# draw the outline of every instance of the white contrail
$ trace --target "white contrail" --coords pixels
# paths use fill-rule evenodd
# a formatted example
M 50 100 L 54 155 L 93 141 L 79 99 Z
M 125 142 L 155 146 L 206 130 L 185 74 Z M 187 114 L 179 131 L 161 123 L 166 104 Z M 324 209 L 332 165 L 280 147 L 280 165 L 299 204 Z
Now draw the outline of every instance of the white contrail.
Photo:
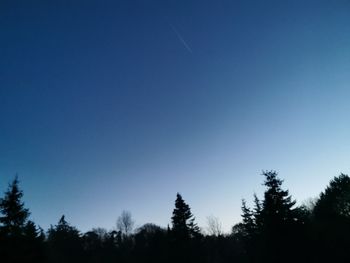
M 180 41 L 187 50 L 191 53 L 193 53 L 192 49 L 190 47 L 186 42 L 179 32 L 177 30 L 171 23 L 170 26 Z

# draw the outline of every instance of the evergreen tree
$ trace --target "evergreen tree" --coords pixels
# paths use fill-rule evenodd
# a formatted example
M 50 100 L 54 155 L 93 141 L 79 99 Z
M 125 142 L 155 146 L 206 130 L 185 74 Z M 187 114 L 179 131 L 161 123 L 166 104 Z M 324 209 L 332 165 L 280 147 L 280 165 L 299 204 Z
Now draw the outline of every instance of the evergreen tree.
M 51 226 L 48 232 L 49 256 L 52 262 L 77 262 L 81 260 L 82 250 L 82 242 L 79 231 L 74 227 L 69 224 L 65 219 L 65 216 L 63 215 L 56 226 Z
M 242 221 L 241 226 L 242 226 L 240 235 L 241 237 L 241 243 L 243 247 L 243 255 L 245 259 L 249 262 L 255 262 L 254 258 L 257 253 L 257 239 L 259 236 L 259 227 L 261 227 L 260 219 L 261 209 L 261 205 L 259 200 L 255 194 L 254 199 L 255 205 L 254 209 L 250 209 L 246 204 L 245 200 L 242 200 Z
M 277 173 L 274 171 L 266 171 L 262 173 L 265 177 L 265 181 L 264 184 L 267 188 L 264 194 L 264 198 L 258 217 L 261 216 L 263 227 L 270 229 L 275 229 L 286 224 L 294 221 L 294 212 L 293 207 L 296 203 L 289 194 L 288 190 L 283 190 L 281 187 L 283 181 L 277 177 Z
M 193 237 L 197 236 L 201 232 L 199 228 L 195 222 L 195 218 L 191 212 L 189 205 L 185 203 L 185 202 L 182 197 L 179 193 L 177 193 L 177 197 L 175 203 L 175 209 L 173 210 L 172 223 L 173 227 L 172 228 L 173 233 L 179 238 L 183 238 L 184 239 Z
M 34 222 L 30 220 L 28 220 L 28 221 L 24 227 L 24 234 L 26 237 L 26 238 L 34 240 L 35 239 L 40 237 L 40 233 L 36 226 Z
M 246 204 L 246 202 L 243 198 L 242 203 L 241 209 L 242 213 L 241 215 L 242 217 L 242 221 L 240 225 L 240 229 L 243 231 L 241 235 L 246 237 L 246 239 L 252 239 L 257 234 L 261 227 L 261 203 L 255 193 L 254 196 L 254 201 L 255 205 L 254 209 L 249 208 Z
M 242 201 L 242 222 L 236 230 L 240 231 L 239 235 L 245 248 L 246 260 L 250 262 L 277 262 L 281 261 L 280 255 L 287 252 L 287 243 L 291 243 L 294 237 L 293 232 L 297 233 L 295 226 L 299 215 L 298 210 L 293 208 L 296 203 L 289 194 L 288 190 L 284 190 L 281 188 L 283 181 L 278 178 L 276 171 L 266 171 L 262 173 L 265 177 L 264 184 L 267 188 L 264 193 L 264 198 L 261 202 L 255 194 L 254 197 L 254 209 L 247 208 L 245 200 Z M 286 259 L 284 261 L 288 261 L 291 259 Z
M 3 235 L 8 236 L 19 236 L 23 234 L 24 228 L 30 213 L 28 209 L 24 208 L 24 203 L 22 202 L 23 192 L 19 188 L 19 181 L 17 175 L 11 184 L 10 184 L 8 189 L 5 193 L 5 197 L 0 200 L 0 212 L 3 216 L 0 216 L 0 231 Z
M 254 225 L 255 229 L 254 230 L 254 235 L 260 235 L 263 228 L 262 210 L 262 203 L 259 199 L 255 193 L 254 195 L 254 207 L 252 213 L 253 213 Z
M 5 193 L 5 197 L 0 200 L 0 211 L 2 215 L 0 218 L 0 253 L 2 256 L 2 262 L 43 262 L 43 238 L 41 238 L 34 222 L 28 220 L 29 214 L 30 214 L 28 209 L 24 208 L 24 204 L 22 200 L 23 194 L 19 187 L 19 181 L 17 175 Z
M 280 262 L 283 256 L 288 255 L 288 258 L 283 259 L 286 262 L 293 262 L 294 258 L 290 253 L 290 246 L 295 246 L 296 230 L 295 225 L 298 220 L 296 211 L 293 207 L 296 203 L 289 194 L 288 190 L 284 190 L 281 188 L 283 181 L 277 177 L 277 173 L 274 171 L 266 171 L 262 173 L 265 177 L 264 185 L 267 186 L 264 195 L 264 199 L 261 204 L 260 211 L 256 213 L 255 217 L 258 227 L 258 243 L 256 247 L 256 251 L 257 259 L 254 261 L 273 262 Z
M 184 262 L 184 263 L 196 261 L 201 256 L 200 249 L 200 230 L 195 222 L 195 218 L 192 213 L 189 206 L 183 199 L 181 195 L 177 192 L 177 197 L 175 203 L 175 209 L 173 210 L 172 223 L 171 235 L 170 252 L 167 262 Z
M 253 215 L 254 215 L 253 211 L 246 205 L 246 202 L 243 198 L 242 203 L 242 208 L 241 206 L 242 214 L 242 221 L 243 231 L 245 232 L 241 233 L 246 237 L 248 238 L 252 237 L 253 234 L 256 227 L 255 222 Z
M 326 260 L 329 262 L 350 262 L 350 256 L 348 252 L 348 249 L 350 241 L 350 176 L 343 174 L 334 178 L 320 195 L 320 196 L 314 207 L 312 220 L 314 235 L 314 254 L 317 255 L 319 260 Z
M 336 217 L 341 217 L 350 219 L 350 177 L 342 173 L 339 177 L 335 177 L 330 183 L 325 190 L 325 191 L 320 194 L 320 198 L 317 201 L 314 208 L 314 214 L 316 218 L 330 219 Z

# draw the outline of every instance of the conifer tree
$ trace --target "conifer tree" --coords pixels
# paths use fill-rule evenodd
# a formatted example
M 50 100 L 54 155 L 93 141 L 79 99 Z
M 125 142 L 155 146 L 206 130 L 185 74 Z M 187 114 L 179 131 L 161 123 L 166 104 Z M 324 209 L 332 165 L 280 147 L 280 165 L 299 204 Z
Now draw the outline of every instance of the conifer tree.
M 318 219 L 330 219 L 336 217 L 341 217 L 350 219 L 350 176 L 343 174 L 339 175 L 341 176 L 336 177 L 330 182 L 325 191 L 320 194 L 320 198 L 317 201 L 314 208 L 314 216 Z
M 177 193 L 177 197 L 175 203 L 175 209 L 173 210 L 172 223 L 173 227 L 172 228 L 173 233 L 179 238 L 184 238 L 184 239 L 193 237 L 197 236 L 201 232 L 199 228 L 195 222 L 195 218 L 191 212 L 189 205 L 185 203 L 185 202 L 182 197 L 179 193 Z
M 24 228 L 24 234 L 28 239 L 32 239 L 33 240 L 39 237 L 40 234 L 34 222 L 30 220 L 26 223 L 26 224 Z
M 259 236 L 259 244 L 257 245 L 255 254 L 265 262 L 280 262 L 283 255 L 289 254 L 289 250 L 291 245 L 295 244 L 295 235 L 294 231 L 297 220 L 297 213 L 293 207 L 296 203 L 289 194 L 289 190 L 284 190 L 281 188 L 283 181 L 277 177 L 277 173 L 274 171 L 266 171 L 262 173 L 265 177 L 264 185 L 267 187 L 264 194 L 264 198 L 261 204 L 260 211 L 256 216 L 259 228 L 258 230 Z M 287 262 L 293 262 L 294 258 L 291 256 L 287 259 L 284 260 Z
M 312 218 L 313 228 L 314 234 L 317 238 L 314 243 L 314 252 L 318 257 L 318 261 L 339 262 L 350 262 L 349 246 L 350 240 L 350 176 L 343 174 L 334 178 L 320 195 L 320 196 L 314 207 Z
M 266 171 L 262 173 L 265 177 L 265 181 L 264 184 L 267 188 L 264 194 L 264 198 L 260 212 L 263 226 L 267 228 L 271 228 L 275 229 L 284 224 L 294 222 L 294 214 L 293 207 L 296 203 L 289 194 L 288 190 L 283 190 L 281 187 L 283 181 L 277 177 L 277 172 L 273 171 Z
M 10 184 L 8 189 L 5 193 L 5 197 L 0 200 L 0 214 L 1 212 L 0 221 L 0 229 L 1 233 L 7 236 L 17 236 L 22 235 L 28 218 L 30 213 L 28 209 L 24 208 L 24 204 L 22 200 L 21 200 L 23 196 L 23 192 L 19 188 L 19 181 L 17 175 L 11 184 Z
M 48 232 L 49 259 L 53 262 L 79 262 L 81 259 L 82 245 L 79 231 L 74 227 L 69 224 L 65 219 L 65 216 L 63 215 L 56 226 L 51 226 Z
M 23 194 L 19 187 L 19 181 L 17 175 L 5 193 L 5 197 L 0 200 L 0 214 L 1 212 L 0 221 L 0 254 L 2 255 L 1 262 L 43 262 L 43 245 L 44 237 L 39 232 L 34 222 L 28 220 L 29 214 L 30 214 L 28 209 L 24 208 L 24 204 L 22 200 Z
M 63 215 L 58 222 L 58 224 L 54 227 L 51 226 L 49 230 L 48 231 L 48 236 L 49 240 L 53 239 L 54 240 L 60 240 L 71 239 L 69 240 L 75 239 L 79 239 L 80 237 L 79 231 L 74 227 L 69 224 L 65 219 L 65 216 Z
M 254 215 L 252 210 L 246 205 L 246 202 L 243 198 L 242 203 L 242 208 L 241 206 L 242 214 L 242 225 L 244 228 L 244 233 L 242 233 L 245 237 L 249 237 L 248 238 L 252 236 L 256 226 L 255 227 L 255 223 L 253 215 Z

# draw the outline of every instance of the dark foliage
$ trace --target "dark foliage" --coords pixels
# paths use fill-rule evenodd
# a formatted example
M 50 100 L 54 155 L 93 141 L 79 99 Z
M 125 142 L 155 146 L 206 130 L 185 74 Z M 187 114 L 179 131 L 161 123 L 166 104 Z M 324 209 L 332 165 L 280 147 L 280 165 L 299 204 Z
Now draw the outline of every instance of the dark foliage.
M 48 232 L 47 244 L 48 246 L 48 257 L 51 262 L 80 262 L 82 255 L 82 250 L 81 237 L 79 232 L 76 228 L 71 226 L 65 219 L 65 216 L 63 215 L 56 226 L 51 226 Z
M 318 260 L 327 260 L 337 262 L 350 262 L 350 256 L 348 252 L 348 247 L 350 243 L 350 178 L 346 175 L 342 174 L 338 177 L 335 177 L 321 194 L 314 208 L 312 219 L 313 243 L 314 244 L 313 248 L 315 255 L 317 255 Z
M 200 230 L 196 223 L 194 222 L 195 218 L 191 212 L 189 205 L 185 203 L 185 202 L 182 197 L 179 193 L 177 193 L 177 197 L 175 203 L 175 209 L 173 210 L 172 223 L 172 232 L 175 237 L 176 238 L 180 240 L 185 240 L 194 237 L 198 236 L 200 234 Z
M 44 250 L 43 246 L 44 238 L 42 233 L 33 222 L 28 220 L 29 214 L 30 214 L 28 209 L 24 208 L 24 204 L 22 201 L 23 193 L 19 188 L 19 182 L 17 176 L 10 185 L 5 193 L 5 197 L 0 200 L 0 248 L 1 262 L 41 262 L 44 260 L 43 251 Z
M 242 204 L 242 221 L 233 226 L 231 235 L 214 234 L 203 235 L 196 223 L 190 207 L 183 199 L 181 195 L 177 194 L 172 217 L 172 226 L 166 229 L 151 223 L 145 224 L 132 232 L 133 221 L 130 212 L 123 212 L 117 221 L 117 231 L 109 231 L 99 228 L 83 233 L 67 222 L 63 215 L 55 226 L 51 226 L 46 235 L 42 229 L 29 219 L 30 214 L 22 202 L 23 193 L 20 189 L 17 177 L 11 183 L 0 202 L 0 262 L 8 263 L 25 262 L 45 262 L 49 263 L 68 262 L 108 263 L 159 262 L 223 263 L 234 262 L 250 263 L 279 262 L 350 262 L 348 247 L 350 243 L 350 177 L 343 174 L 333 179 L 318 199 L 314 207 L 297 206 L 288 191 L 282 188 L 283 182 L 274 171 L 263 171 L 265 191 L 262 200 L 254 194 L 254 206 L 250 209 L 243 199 Z
M 5 197 L 0 200 L 0 211 L 2 215 L 0 218 L 0 230 L 4 235 L 9 236 L 21 236 L 23 233 L 25 224 L 29 216 L 29 210 L 24 208 L 24 204 L 21 200 L 23 193 L 18 187 L 19 182 L 17 176 L 9 186 L 9 189 L 5 192 Z

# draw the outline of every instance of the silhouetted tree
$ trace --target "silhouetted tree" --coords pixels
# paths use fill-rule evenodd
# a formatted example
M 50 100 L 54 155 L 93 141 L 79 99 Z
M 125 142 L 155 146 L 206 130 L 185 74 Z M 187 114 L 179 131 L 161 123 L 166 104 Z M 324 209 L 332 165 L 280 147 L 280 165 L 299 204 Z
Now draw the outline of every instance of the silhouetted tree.
M 136 232 L 134 236 L 135 240 L 135 247 L 134 256 L 135 262 L 167 262 L 167 254 L 168 250 L 167 245 L 167 231 L 159 226 L 151 223 L 147 223 L 142 226 L 136 230 Z
M 207 263 L 250 262 L 254 263 L 297 262 L 350 262 L 348 247 L 350 243 L 350 178 L 343 174 L 333 179 L 317 200 L 308 206 L 297 206 L 288 191 L 282 188 L 282 181 L 274 171 L 263 172 L 265 189 L 264 196 L 261 200 L 254 194 L 254 206 L 250 209 L 242 199 L 242 221 L 233 227 L 231 235 L 222 235 L 219 220 L 213 216 L 208 218 L 209 235 L 202 235 L 189 206 L 183 199 L 181 195 L 177 195 L 171 220 L 173 225 L 165 229 L 150 223 L 132 231 L 134 223 L 130 212 L 124 211 L 117 221 L 117 231 L 108 231 L 100 228 L 87 232 L 83 235 L 66 221 L 63 215 L 57 225 L 49 227 L 46 238 L 42 229 L 29 219 L 29 210 L 25 208 L 22 200 L 23 192 L 19 189 L 17 176 L 11 183 L 0 202 L 0 263 L 11 263 L 72 262 L 103 263 L 164 262 Z
M 329 186 L 326 187 L 325 191 L 321 193 L 319 198 L 316 202 L 313 212 L 313 232 L 314 255 L 320 260 L 327 260 L 330 262 L 350 262 L 350 256 L 348 252 L 348 247 L 350 243 L 350 176 L 342 174 L 330 181 Z
M 127 211 L 123 211 L 117 220 L 117 230 L 121 232 L 123 235 L 127 236 L 132 232 L 134 224 L 135 224 L 134 220 L 132 218 L 131 212 Z
M 171 235 L 172 236 L 171 251 L 170 260 L 177 262 L 190 262 L 194 260 L 199 257 L 200 253 L 199 245 L 200 241 L 199 240 L 201 236 L 199 228 L 195 222 L 195 217 L 194 217 L 188 204 L 186 204 L 181 195 L 177 192 L 177 197 L 175 201 L 175 209 L 173 210 Z
M 293 207 L 296 203 L 289 194 L 288 190 L 283 190 L 281 187 L 283 181 L 277 177 L 277 173 L 274 171 L 266 171 L 262 173 L 265 177 L 265 181 L 264 184 L 266 187 L 260 213 L 256 213 L 256 221 L 260 222 L 261 229 L 258 231 L 262 234 L 259 248 L 261 250 L 256 253 L 266 261 L 273 262 L 279 262 L 288 249 L 287 243 L 291 242 L 289 230 L 295 219 Z
M 214 216 L 210 215 L 212 216 L 207 217 L 207 231 L 209 234 L 210 235 L 218 237 L 219 236 L 223 234 L 222 227 L 222 226 L 218 218 Z
M 23 254 L 26 255 L 26 263 L 27 262 L 44 262 L 45 258 L 45 254 L 44 252 L 45 248 L 44 246 L 45 236 L 44 232 L 42 228 L 36 226 L 34 222 L 30 220 L 29 219 L 24 227 L 24 250 Z
M 23 193 L 20 189 L 17 175 L 9 186 L 6 192 L 4 198 L 0 199 L 0 251 L 2 262 L 42 262 L 43 258 L 43 240 L 33 221 L 27 221 L 30 214 L 28 209 L 24 208 L 24 204 L 22 200 Z
M 247 207 L 245 201 L 242 202 L 242 223 L 239 229 L 241 231 L 239 235 L 243 240 L 248 261 L 253 262 L 280 262 L 283 254 L 288 252 L 288 244 L 290 245 L 295 241 L 296 237 L 300 232 L 299 225 L 302 219 L 301 214 L 299 209 L 294 207 L 296 203 L 289 194 L 288 190 L 284 190 L 281 188 L 283 181 L 277 177 L 276 171 L 264 171 L 263 174 L 265 178 L 264 185 L 266 189 L 264 193 L 264 198 L 261 202 L 254 194 L 254 200 L 255 208 L 251 209 Z M 283 260 L 288 261 L 291 257 Z
M 113 251 L 115 248 L 113 243 L 111 247 L 108 246 L 108 234 L 106 230 L 101 228 L 97 228 L 87 232 L 82 236 L 83 247 L 85 256 L 85 262 L 95 263 L 104 262 L 112 262 L 113 258 Z
M 256 228 L 255 220 L 253 211 L 249 208 L 247 207 L 246 202 L 245 200 L 242 200 L 242 204 L 241 208 L 242 212 L 242 222 L 243 230 L 242 228 L 243 233 L 242 233 L 245 237 L 250 238 L 252 237 L 255 232 Z
M 316 202 L 314 209 L 314 213 L 315 217 L 329 219 L 333 217 L 339 217 L 350 218 L 350 176 L 343 174 L 331 180 L 325 191 L 321 193 L 319 198 Z
M 292 198 L 289 194 L 288 190 L 283 190 L 281 187 L 283 181 L 278 178 L 276 171 L 268 171 L 263 173 L 264 177 L 265 175 L 265 180 L 264 184 L 267 188 L 264 194 L 264 198 L 260 214 L 264 227 L 270 230 L 294 221 L 293 209 L 292 209 L 296 202 Z
M 24 227 L 30 214 L 28 209 L 24 208 L 24 203 L 22 202 L 23 192 L 19 188 L 19 181 L 17 175 L 11 184 L 10 184 L 8 189 L 5 193 L 5 197 L 0 200 L 0 212 L 3 216 L 0 216 L 0 231 L 3 235 L 10 236 L 19 236 L 23 234 Z
M 260 204 L 258 198 L 254 194 L 256 206 L 255 209 L 250 209 L 246 204 L 246 202 L 243 198 L 241 208 L 242 212 L 241 217 L 242 215 L 242 222 L 235 225 L 232 229 L 232 233 L 234 237 L 241 245 L 241 258 L 243 258 L 247 261 L 251 262 L 257 252 L 258 225 L 257 222 L 259 219 L 260 211 L 261 213 Z
M 81 261 L 82 255 L 82 244 L 79 231 L 74 227 L 69 224 L 65 219 L 65 216 L 63 215 L 56 226 L 51 226 L 48 232 L 49 257 L 52 262 L 77 262 Z
M 196 223 L 194 222 L 195 218 L 191 212 L 189 205 L 185 203 L 185 202 L 182 197 L 179 193 L 177 193 L 177 197 L 175 203 L 175 209 L 173 210 L 172 223 L 172 231 L 178 238 L 183 239 L 194 237 L 200 234 L 200 230 Z
M 117 221 L 116 226 L 117 224 L 117 230 L 116 241 L 118 248 L 118 252 L 120 259 L 118 260 L 125 262 L 126 262 L 132 258 L 132 254 L 134 247 L 134 242 L 132 234 L 133 227 L 134 225 L 134 221 L 130 212 L 124 210 L 118 218 Z

